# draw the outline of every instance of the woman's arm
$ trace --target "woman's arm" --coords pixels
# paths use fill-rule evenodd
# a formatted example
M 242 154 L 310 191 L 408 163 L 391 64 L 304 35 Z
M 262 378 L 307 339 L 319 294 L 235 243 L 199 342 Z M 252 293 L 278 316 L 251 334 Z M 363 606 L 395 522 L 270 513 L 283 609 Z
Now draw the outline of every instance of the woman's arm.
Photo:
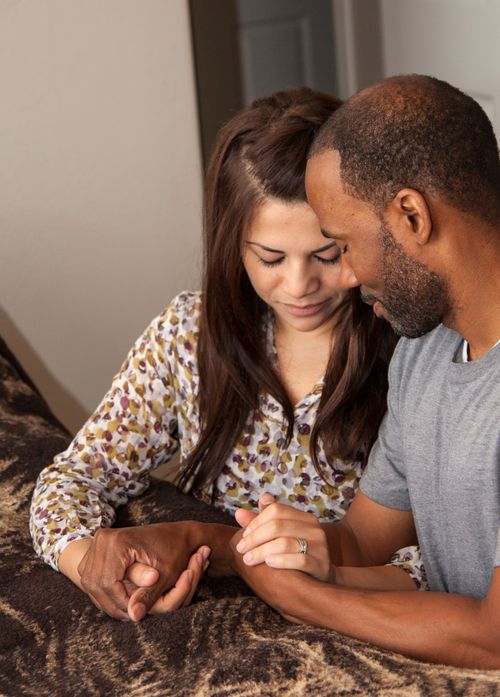
M 354 510 L 353 525 L 349 521 L 349 514 L 345 520 L 338 523 L 321 525 L 314 515 L 275 502 L 274 498 L 266 493 L 260 499 L 261 514 L 257 516 L 247 511 L 237 511 L 236 518 L 245 528 L 236 548 L 242 556 L 242 562 L 250 567 L 264 563 L 273 568 L 301 570 L 320 580 L 342 586 L 378 590 L 416 590 L 417 586 L 408 573 L 399 567 L 383 565 L 391 556 L 390 546 L 382 545 L 382 549 L 376 549 L 376 540 L 372 539 L 368 544 L 359 541 L 357 535 L 362 534 L 365 527 L 365 520 L 370 520 L 374 513 L 373 507 L 382 508 L 362 495 Z M 407 537 L 397 536 L 398 541 L 412 540 L 414 535 L 413 525 L 405 513 L 395 512 L 399 520 L 398 529 L 406 529 Z M 307 554 L 299 553 L 299 538 L 307 542 Z M 384 511 L 385 525 L 389 525 L 389 520 L 393 515 Z

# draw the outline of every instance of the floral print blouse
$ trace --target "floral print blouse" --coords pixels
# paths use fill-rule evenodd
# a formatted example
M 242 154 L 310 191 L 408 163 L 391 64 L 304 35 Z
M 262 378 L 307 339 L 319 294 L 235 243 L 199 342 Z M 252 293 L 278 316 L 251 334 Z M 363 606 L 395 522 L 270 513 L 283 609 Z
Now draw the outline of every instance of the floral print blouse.
M 196 353 L 201 301 L 200 292 L 183 292 L 152 323 L 136 342 L 102 402 L 68 447 L 39 475 L 32 501 L 30 527 L 36 552 L 57 571 L 59 554 L 69 542 L 91 536 L 100 527 L 111 526 L 115 519 L 115 508 L 146 490 L 150 472 L 170 459 L 180 449 L 181 463 L 194 448 L 200 437 L 200 418 L 197 398 L 199 382 Z M 324 483 L 314 468 L 309 453 L 309 439 L 321 396 L 322 381 L 295 406 L 293 438 L 285 448 L 286 422 L 281 405 L 269 394 L 261 393 L 258 407 L 249 416 L 246 426 L 215 483 L 193 494 L 232 514 L 238 507 L 256 509 L 260 494 L 267 490 L 281 501 L 315 514 L 322 521 L 337 521 L 343 517 L 354 497 L 361 475 L 361 464 L 336 460 L 331 463 L 332 484 Z M 418 549 L 414 547 L 399 551 L 390 563 L 403 567 L 419 586 L 425 586 L 425 577 Z M 272 316 L 267 316 L 264 327 L 267 349 L 276 362 Z M 325 467 L 326 459 L 320 443 L 319 461 Z

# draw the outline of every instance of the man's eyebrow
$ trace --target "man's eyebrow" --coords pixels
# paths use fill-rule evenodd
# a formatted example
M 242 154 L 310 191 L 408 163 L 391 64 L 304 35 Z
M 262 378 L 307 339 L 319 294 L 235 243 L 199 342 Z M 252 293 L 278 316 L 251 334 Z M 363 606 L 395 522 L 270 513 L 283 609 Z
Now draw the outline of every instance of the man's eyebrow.
M 273 249 L 259 243 L 254 242 L 250 241 L 245 241 L 246 244 L 257 246 L 266 251 L 273 253 L 285 254 L 286 253 L 282 250 Z M 335 241 L 330 243 L 319 248 L 315 249 L 310 252 L 311 254 L 315 254 L 326 251 L 336 245 Z
M 337 235 L 326 230 L 322 228 L 321 229 L 321 233 L 325 238 L 332 239 L 337 239 Z M 342 239 L 340 238 L 342 237 L 338 236 L 339 239 Z

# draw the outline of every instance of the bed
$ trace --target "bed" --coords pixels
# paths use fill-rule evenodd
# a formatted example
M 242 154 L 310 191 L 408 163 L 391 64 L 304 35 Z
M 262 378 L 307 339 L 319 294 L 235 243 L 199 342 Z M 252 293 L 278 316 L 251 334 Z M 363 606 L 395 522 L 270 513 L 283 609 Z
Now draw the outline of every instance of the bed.
M 30 497 L 37 474 L 69 442 L 69 435 L 56 418 L 4 342 L 0 340 L 0 694 L 5 697 L 31 695 L 71 696 L 124 695 L 128 697 L 199 696 L 312 695 L 319 697 L 360 695 L 401 696 L 448 695 L 475 696 L 500 695 L 500 671 L 484 672 L 425 664 L 323 629 L 290 624 L 258 599 L 238 578 L 204 579 L 191 606 L 161 617 L 150 617 L 137 625 L 112 620 L 95 608 L 71 582 L 42 563 L 33 553 L 28 527 Z M 230 518 L 179 492 L 168 482 L 153 479 L 148 492 L 118 512 L 118 525 L 134 525 L 165 520 L 193 519 L 233 523 Z

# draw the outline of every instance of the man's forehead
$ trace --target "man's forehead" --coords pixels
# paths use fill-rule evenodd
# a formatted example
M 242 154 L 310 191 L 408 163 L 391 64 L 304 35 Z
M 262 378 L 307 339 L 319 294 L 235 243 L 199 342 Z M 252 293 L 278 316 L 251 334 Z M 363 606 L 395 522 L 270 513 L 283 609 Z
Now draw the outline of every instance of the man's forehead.
M 340 171 L 340 156 L 337 150 L 324 150 L 310 158 L 307 163 L 305 183 L 307 196 L 308 200 L 313 208 L 329 209 L 333 206 L 338 205 L 340 200 L 345 197 Z
M 346 192 L 341 177 L 341 159 L 338 151 L 330 149 L 318 153 L 308 160 L 306 172 L 306 191 L 308 202 L 320 220 L 320 224 L 325 231 L 336 235 L 340 239 L 345 234 L 351 234 L 359 224 L 368 222 L 375 225 L 379 219 L 368 203 Z
M 320 182 L 325 184 L 331 182 L 335 184 L 340 182 L 340 155 L 337 150 L 327 149 L 312 156 L 307 162 L 306 177 L 312 183 Z

